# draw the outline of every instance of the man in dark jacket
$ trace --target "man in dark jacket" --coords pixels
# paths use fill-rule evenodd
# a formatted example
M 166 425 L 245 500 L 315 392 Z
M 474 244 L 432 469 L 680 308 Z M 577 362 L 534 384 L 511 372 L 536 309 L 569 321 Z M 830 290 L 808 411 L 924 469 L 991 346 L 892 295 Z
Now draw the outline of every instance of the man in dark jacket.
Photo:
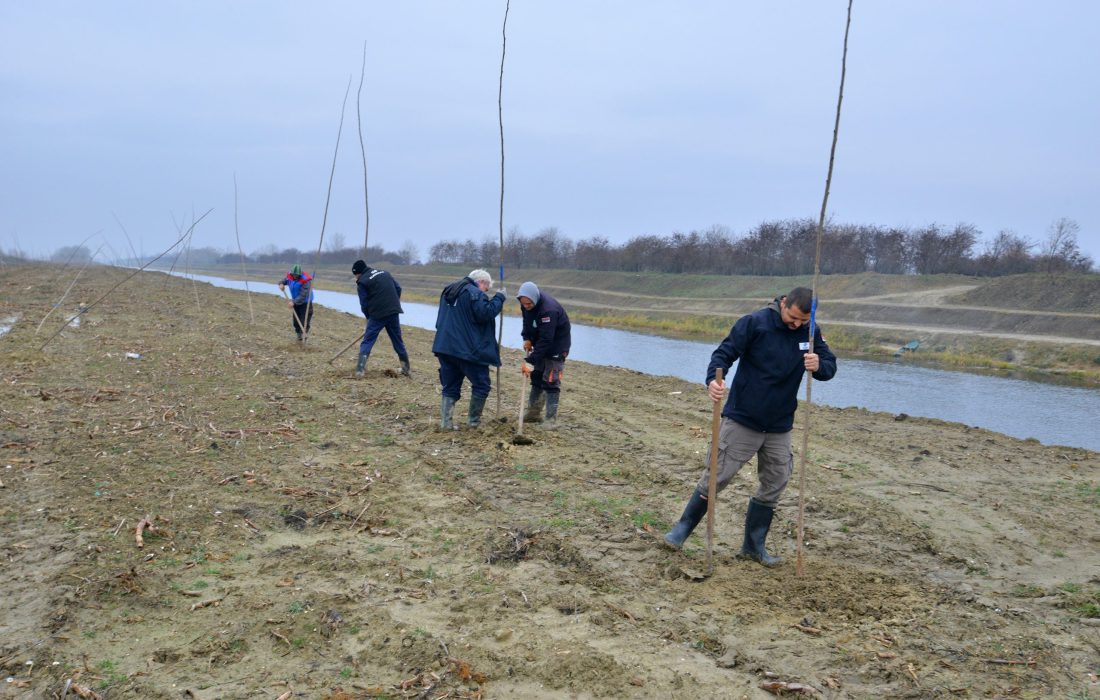
M 813 352 L 809 352 L 808 333 L 802 328 L 810 321 L 813 305 L 812 290 L 800 286 L 760 310 L 739 319 L 711 357 L 706 378 L 710 399 L 721 401 L 726 383 L 715 381 L 716 369 L 722 368 L 724 375 L 735 360 L 739 362 L 723 412 L 718 442 L 717 491 L 724 489 L 743 465 L 757 455 L 759 487 L 748 503 L 743 546 L 738 557 L 756 561 L 766 566 L 777 566 L 783 559 L 770 555 L 765 548 L 765 539 L 770 528 L 775 508 L 789 480 L 793 467 L 791 435 L 799 385 L 805 372 L 811 372 L 815 380 L 827 381 L 836 374 L 836 358 L 827 345 L 818 327 L 814 329 Z M 663 539 L 672 547 L 679 549 L 707 511 L 708 475 L 706 470 L 697 485 L 680 519 Z
M 352 272 L 357 282 L 357 291 L 362 311 L 367 320 L 358 358 L 356 376 L 363 377 L 370 353 L 381 331 L 385 329 L 400 362 L 402 375 L 410 377 L 410 366 L 407 351 L 402 338 L 399 316 L 403 311 L 400 304 L 401 285 L 386 271 L 369 267 L 363 260 L 358 260 L 353 263 Z
M 534 282 L 527 281 L 520 286 L 517 298 L 522 308 L 522 329 L 523 347 L 527 354 L 523 369 L 524 374 L 529 377 L 531 384 L 531 393 L 524 419 L 531 422 L 541 422 L 543 405 L 545 405 L 545 426 L 551 429 L 555 428 L 560 396 L 562 370 L 571 345 L 571 328 L 568 316 L 562 306 L 552 297 L 539 289 Z
M 308 336 L 310 329 L 313 307 L 312 277 L 303 271 L 300 265 L 295 264 L 287 274 L 278 284 L 281 291 L 285 291 L 289 288 L 289 298 L 288 305 L 293 311 L 292 325 L 300 342 L 303 338 L 303 325 L 305 334 Z
M 471 385 L 471 398 L 468 415 L 468 426 L 475 427 L 479 426 L 485 402 L 491 389 L 491 383 L 488 366 L 501 366 L 499 349 L 493 336 L 494 320 L 501 312 L 506 297 L 502 289 L 490 299 L 487 295 L 493 281 L 487 272 L 479 269 L 444 288 L 440 298 L 436 324 L 436 334 L 432 349 L 440 364 L 439 374 L 442 387 L 441 428 L 452 429 L 454 404 L 460 399 L 463 380 L 469 378 Z

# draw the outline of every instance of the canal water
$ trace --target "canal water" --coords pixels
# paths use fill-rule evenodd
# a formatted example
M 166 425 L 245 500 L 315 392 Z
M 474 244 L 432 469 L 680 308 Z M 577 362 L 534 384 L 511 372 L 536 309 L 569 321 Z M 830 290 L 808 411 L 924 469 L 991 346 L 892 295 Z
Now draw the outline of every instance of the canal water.
M 1034 438 L 1045 444 L 1073 446 L 1100 451 L 1100 432 L 1089 427 L 1100 415 L 1100 390 L 917 367 L 896 363 L 840 359 L 837 376 L 829 382 L 814 382 L 813 401 L 836 407 L 860 407 L 875 411 L 935 418 L 980 427 L 1019 438 Z M 680 340 L 644 334 L 573 324 L 570 359 L 601 365 L 623 367 L 649 374 L 673 376 L 702 384 L 709 358 L 721 338 L 709 343 Z M 436 306 L 403 301 L 402 325 L 434 330 Z M 362 317 L 355 294 L 316 290 L 315 303 Z M 520 348 L 519 317 L 505 316 L 504 346 Z M 245 289 L 242 281 L 193 274 L 193 278 L 226 288 Z M 252 292 L 280 294 L 275 284 L 249 282 Z

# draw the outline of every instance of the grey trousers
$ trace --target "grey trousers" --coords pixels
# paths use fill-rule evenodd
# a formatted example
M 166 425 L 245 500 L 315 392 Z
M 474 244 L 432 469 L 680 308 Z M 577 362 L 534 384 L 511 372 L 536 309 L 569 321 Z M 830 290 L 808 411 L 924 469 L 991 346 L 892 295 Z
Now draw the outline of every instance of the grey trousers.
M 744 426 L 722 416 L 719 433 L 717 491 L 721 492 L 752 457 L 757 456 L 759 486 L 753 498 L 762 505 L 774 508 L 788 483 L 793 469 L 793 455 L 791 451 L 791 432 L 779 433 L 761 433 Z M 707 496 L 709 485 L 710 450 L 708 449 L 705 470 L 695 489 L 702 495 Z

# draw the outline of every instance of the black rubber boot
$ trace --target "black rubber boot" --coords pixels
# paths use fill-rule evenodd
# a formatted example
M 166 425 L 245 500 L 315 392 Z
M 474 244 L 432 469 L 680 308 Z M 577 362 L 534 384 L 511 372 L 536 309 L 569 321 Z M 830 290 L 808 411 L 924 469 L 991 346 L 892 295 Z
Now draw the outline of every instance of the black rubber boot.
M 744 542 L 738 558 L 752 560 L 768 567 L 779 566 L 783 561 L 782 557 L 772 556 L 766 551 L 765 540 L 770 528 L 774 514 L 774 508 L 763 505 L 750 498 L 746 518 Z
M 410 366 L 409 359 L 406 355 L 406 357 L 399 357 L 401 368 L 400 372 L 402 376 L 409 377 L 411 376 L 411 371 Z
M 548 430 L 554 430 L 557 426 L 557 415 L 560 396 L 560 392 L 546 392 L 545 416 L 543 424 L 544 428 Z
M 478 427 L 481 421 L 481 417 L 486 401 L 487 397 L 483 397 L 471 396 L 468 413 L 468 426 L 472 428 Z
M 542 413 L 543 407 L 546 401 L 546 397 L 541 386 L 532 386 L 527 408 L 524 417 L 525 422 L 532 423 L 540 423 L 542 420 Z
M 358 360 L 356 370 L 356 376 L 360 378 L 364 377 L 366 365 L 369 357 L 369 353 L 364 354 L 362 353 L 358 355 Z
M 687 504 L 680 519 L 664 537 L 665 543 L 672 548 L 680 549 L 688 537 L 705 515 L 707 510 L 707 501 L 698 491 L 694 491 Z
M 445 430 L 453 430 L 453 413 L 456 400 L 443 395 L 441 403 L 441 428 Z

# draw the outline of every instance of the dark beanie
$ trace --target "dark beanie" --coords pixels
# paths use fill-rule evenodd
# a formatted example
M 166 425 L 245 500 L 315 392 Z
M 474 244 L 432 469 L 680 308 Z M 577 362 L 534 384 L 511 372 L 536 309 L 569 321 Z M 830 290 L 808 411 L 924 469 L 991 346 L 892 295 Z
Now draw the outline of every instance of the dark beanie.
M 367 267 L 365 261 L 361 260 L 356 260 L 352 266 L 352 274 L 361 274 L 366 271 Z

